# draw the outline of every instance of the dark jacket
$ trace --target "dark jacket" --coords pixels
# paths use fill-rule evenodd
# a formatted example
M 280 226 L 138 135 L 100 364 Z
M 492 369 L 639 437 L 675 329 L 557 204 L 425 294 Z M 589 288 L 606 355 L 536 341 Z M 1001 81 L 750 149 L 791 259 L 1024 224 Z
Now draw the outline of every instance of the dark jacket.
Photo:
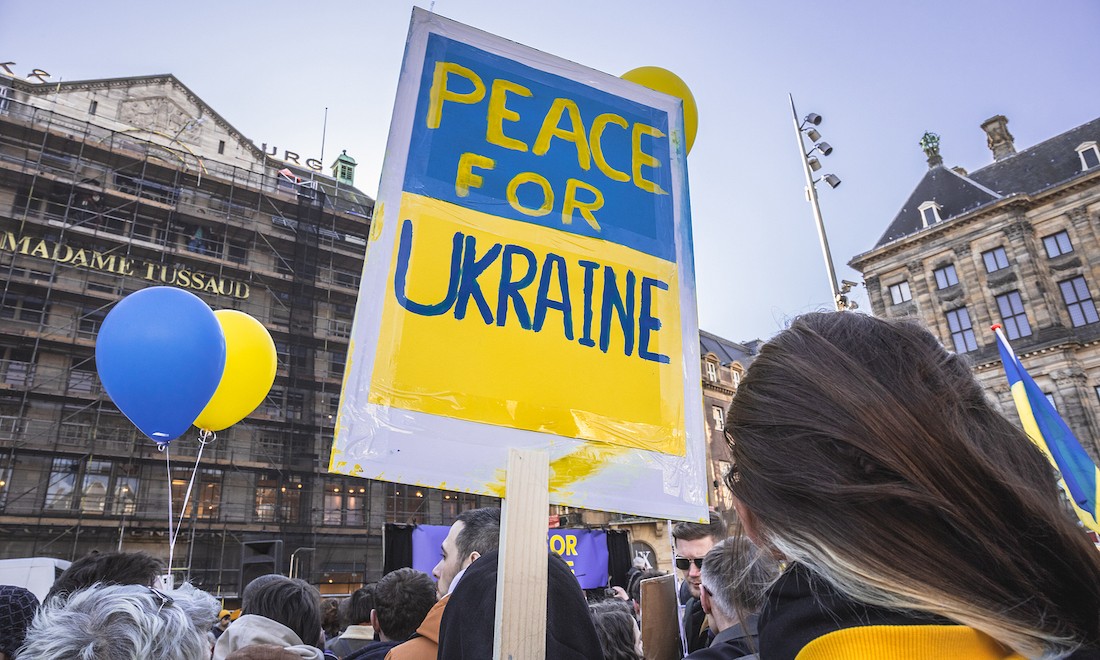
M 344 660 L 383 660 L 392 648 L 403 642 L 400 641 L 377 641 L 371 643 L 364 647 L 345 657 Z
M 498 552 L 484 554 L 469 566 L 451 595 L 443 614 L 439 638 L 439 660 L 483 660 L 492 658 L 495 622 Z M 548 577 L 545 657 L 549 660 L 603 660 L 602 652 L 583 592 L 568 566 L 556 555 L 550 553 L 548 561 Z
M 713 639 L 707 625 L 706 615 L 698 598 L 691 598 L 685 606 L 683 618 L 683 627 L 688 654 L 708 647 Z
M 686 660 L 736 660 L 754 654 L 757 648 L 758 615 L 753 615 L 746 618 L 745 622 L 736 624 L 718 633 L 708 647 L 701 649 L 690 654 Z
M 770 660 L 813 660 L 826 657 L 839 660 L 858 659 L 862 649 L 889 646 L 897 657 L 927 658 L 939 656 L 938 651 L 949 647 L 955 656 L 974 660 L 1023 659 L 983 633 L 938 616 L 916 612 L 894 611 L 863 604 L 849 599 L 804 567 L 796 563 L 788 567 L 769 591 L 759 624 L 760 657 Z M 1090 649 L 1071 656 L 1075 660 L 1094 657 Z

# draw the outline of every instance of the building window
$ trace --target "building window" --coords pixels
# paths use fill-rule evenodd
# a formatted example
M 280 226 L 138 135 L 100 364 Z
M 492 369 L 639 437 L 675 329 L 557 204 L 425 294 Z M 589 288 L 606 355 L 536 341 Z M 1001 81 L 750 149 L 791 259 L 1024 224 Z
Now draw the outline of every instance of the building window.
M 1073 252 L 1073 247 L 1067 232 L 1064 230 L 1043 238 L 1043 243 L 1049 258 L 1053 258 Z
M 345 482 L 332 482 L 327 485 L 324 500 L 323 522 L 327 525 L 338 525 L 360 527 L 364 526 L 366 506 L 369 492 L 369 483 L 362 480 L 349 480 Z
M 912 299 L 910 288 L 907 280 L 889 286 L 889 290 L 893 305 L 897 305 Z
M 11 476 L 12 469 L 11 468 L 12 460 L 10 455 L 6 454 L 0 454 L 0 511 L 3 511 L 6 504 L 7 494 L 10 488 Z
M 98 102 L 97 100 L 91 100 L 89 108 L 89 114 L 94 116 L 97 112 Z
M 107 313 L 102 309 L 83 308 L 78 319 L 78 336 L 87 339 L 95 339 L 98 333 L 101 324 Z
M 8 294 L 0 305 L 0 318 L 36 323 L 42 323 L 49 312 L 50 306 L 44 299 L 33 296 L 22 297 Z
M 226 144 L 224 140 L 219 140 L 218 150 L 218 154 L 224 154 L 224 152 Z
M 44 506 L 45 510 L 57 512 L 70 511 L 73 507 L 79 467 L 78 461 L 70 459 L 54 459 L 46 491 Z
M 111 474 L 111 463 L 107 461 L 88 461 L 85 467 L 81 489 L 80 508 L 83 513 L 100 514 L 105 513 Z
M 93 395 L 98 394 L 99 388 L 96 373 L 91 360 L 84 358 L 73 358 L 73 364 L 70 370 L 67 389 L 68 394 L 87 395 Z
M 936 281 L 938 289 L 944 289 L 958 284 L 959 282 L 954 264 L 949 264 L 933 271 Z
M 732 377 L 734 389 L 735 389 L 739 386 L 742 376 L 741 370 L 736 369 L 732 369 Z
M 16 387 L 29 387 L 32 383 L 34 371 L 34 353 L 31 348 L 0 347 L 0 383 Z
M 173 502 L 173 511 L 178 515 L 182 513 L 183 518 L 216 519 L 218 515 L 223 474 L 221 470 L 213 469 L 200 469 L 198 473 L 194 475 L 194 483 L 186 510 L 182 511 L 183 503 L 192 474 L 190 469 L 184 468 L 173 469 L 173 477 L 171 487 Z
M 717 382 L 718 380 L 717 365 L 713 362 L 706 360 L 706 367 L 707 379 L 711 382 Z
M 1094 390 L 1097 396 L 1098 400 L 1099 403 L 1100 401 L 1100 386 L 1094 386 Z
M 966 306 L 954 310 L 948 311 L 946 315 L 956 353 L 965 353 L 977 349 L 977 344 L 970 317 Z
M 1057 412 L 1058 407 L 1053 393 L 1049 392 L 1043 392 L 1046 399 L 1050 404 L 1052 408 L 1054 408 Z
M 443 491 L 442 510 L 443 524 L 448 525 L 452 524 L 457 519 L 458 515 L 464 511 L 477 508 L 477 496 L 469 493 L 461 493 L 450 491 Z
M 925 201 L 918 207 L 925 227 L 941 222 L 940 212 L 942 206 L 933 201 Z
M 724 412 L 721 406 L 712 406 L 712 417 L 715 424 L 715 428 L 720 430 L 724 428 Z
M 1095 141 L 1091 141 L 1080 144 L 1076 149 L 1081 161 L 1082 171 L 1097 167 L 1100 163 L 1100 149 Z
M 1060 282 L 1059 286 L 1073 325 L 1077 327 L 1095 323 L 1100 319 L 1085 280 L 1081 275 L 1074 278 Z
M 296 523 L 300 522 L 301 504 L 303 485 L 301 477 L 293 475 L 284 478 L 280 488 L 280 501 L 279 513 L 281 522 L 288 523 Z
M 277 505 L 277 481 L 274 476 L 265 474 L 257 477 L 255 492 L 254 509 L 256 522 L 275 522 Z
M 1009 339 L 1016 339 L 1023 337 L 1030 336 L 1032 332 L 1018 291 L 1012 291 L 995 297 L 1002 319 L 1002 324 Z
M 998 247 L 982 253 L 982 257 L 984 262 L 987 273 L 992 273 L 1009 267 L 1006 252 L 1003 247 Z
M 415 486 L 392 483 L 385 483 L 386 517 L 387 522 L 404 523 L 423 523 L 426 507 L 425 489 Z

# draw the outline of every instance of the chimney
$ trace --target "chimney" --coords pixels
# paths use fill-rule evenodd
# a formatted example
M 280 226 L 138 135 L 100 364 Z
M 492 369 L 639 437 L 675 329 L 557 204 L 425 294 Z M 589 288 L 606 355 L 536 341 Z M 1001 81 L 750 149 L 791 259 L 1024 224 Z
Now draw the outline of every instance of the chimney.
M 995 161 L 999 161 L 1016 154 L 1013 137 L 1009 132 L 1007 128 L 1008 119 L 1002 115 L 997 115 L 982 123 L 981 128 L 987 133 L 987 145 L 992 152 Z

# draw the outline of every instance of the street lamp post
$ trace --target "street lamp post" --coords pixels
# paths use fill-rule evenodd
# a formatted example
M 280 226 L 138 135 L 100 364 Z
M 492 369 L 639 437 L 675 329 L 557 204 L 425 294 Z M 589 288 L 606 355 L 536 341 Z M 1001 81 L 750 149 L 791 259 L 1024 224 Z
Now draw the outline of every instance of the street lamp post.
M 832 153 L 832 147 L 826 142 L 820 140 L 821 136 L 816 127 L 822 122 L 822 117 L 815 113 L 808 114 L 800 124 L 792 95 L 789 94 L 790 105 L 799 154 L 806 180 L 806 194 L 812 208 L 829 280 L 830 287 L 836 309 L 840 311 L 855 309 L 858 305 L 846 296 L 857 283 L 845 281 L 839 286 L 818 201 L 816 186 L 817 181 L 825 181 L 830 187 L 835 188 L 841 184 L 840 178 L 833 174 L 826 174 L 818 179 L 813 179 L 813 172 L 821 168 L 820 161 L 816 155 L 827 156 Z M 805 137 L 809 137 L 813 147 L 806 151 Z
M 315 547 L 300 547 L 291 553 L 289 572 L 289 578 L 297 578 L 300 571 L 301 560 L 297 560 L 298 553 L 315 552 Z

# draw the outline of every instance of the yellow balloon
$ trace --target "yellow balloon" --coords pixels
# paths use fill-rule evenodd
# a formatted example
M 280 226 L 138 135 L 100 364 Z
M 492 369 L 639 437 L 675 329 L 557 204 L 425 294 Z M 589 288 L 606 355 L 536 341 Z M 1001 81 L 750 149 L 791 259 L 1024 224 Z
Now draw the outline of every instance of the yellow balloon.
M 215 314 L 223 332 L 226 344 L 226 362 L 220 382 L 213 396 L 193 424 L 197 427 L 209 431 L 218 431 L 229 427 L 243 419 L 260 405 L 271 389 L 277 371 L 277 361 L 275 345 L 268 331 L 259 321 L 247 314 L 234 310 L 217 310 Z
M 651 66 L 647 66 L 634 69 L 622 75 L 622 79 L 639 84 L 650 89 L 667 94 L 682 100 L 684 111 L 685 153 L 690 153 L 695 140 L 698 126 L 698 109 L 692 93 L 688 86 L 679 76 L 663 68 Z

